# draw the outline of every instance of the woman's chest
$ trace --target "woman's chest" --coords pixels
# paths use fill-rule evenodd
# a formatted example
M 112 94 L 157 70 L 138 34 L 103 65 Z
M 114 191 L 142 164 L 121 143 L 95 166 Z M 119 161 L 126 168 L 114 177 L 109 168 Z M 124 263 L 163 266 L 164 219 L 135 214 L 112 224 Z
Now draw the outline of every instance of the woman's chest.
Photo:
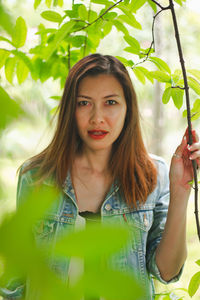
M 100 176 L 96 176 L 86 175 L 81 177 L 75 176 L 74 175 L 73 181 L 73 185 L 75 193 L 76 199 L 77 204 L 80 211 L 84 211 L 86 210 L 95 212 L 99 210 L 104 200 L 110 185 L 110 181 L 105 178 L 106 177 Z

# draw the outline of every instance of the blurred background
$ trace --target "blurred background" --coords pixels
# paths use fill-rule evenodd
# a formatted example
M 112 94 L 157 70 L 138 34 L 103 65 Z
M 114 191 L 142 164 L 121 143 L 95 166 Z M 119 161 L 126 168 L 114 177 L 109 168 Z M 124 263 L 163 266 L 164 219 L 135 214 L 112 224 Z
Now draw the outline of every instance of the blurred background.
M 50 97 L 62 94 L 59 82 L 51 78 L 44 82 L 34 81 L 30 77 L 20 86 L 14 78 L 13 85 L 7 82 L 2 68 L 0 70 L 0 83 L 12 98 L 19 102 L 25 113 L 21 117 L 10 123 L 0 134 L 0 183 L 1 187 L 0 204 L 0 221 L 6 212 L 15 211 L 15 202 L 17 182 L 17 170 L 26 159 L 36 154 L 46 146 L 51 139 L 54 129 L 50 122 L 53 115 L 52 111 L 57 105 L 57 101 Z M 165 106 L 161 100 L 164 86 L 156 82 L 152 85 L 149 81 L 143 85 L 133 74 L 130 69 L 130 74 L 137 92 L 141 116 L 141 123 L 145 142 L 149 152 L 162 156 L 170 166 L 170 159 L 181 140 L 187 125 L 186 119 L 182 116 L 185 106 L 178 110 L 171 101 Z M 186 66 L 189 69 L 200 69 L 200 3 L 196 0 L 188 0 L 183 7 L 176 6 L 178 21 Z M 194 210 L 193 192 L 188 205 L 188 222 L 187 226 L 188 236 L 188 257 L 181 280 L 177 283 L 166 286 L 157 284 L 157 290 L 161 291 L 177 289 L 176 293 L 186 297 L 183 299 L 191 299 L 181 288 L 188 288 L 189 281 L 192 276 L 199 268 L 194 262 L 200 258 L 200 245 L 197 237 Z M 180 68 L 171 19 L 171 15 L 167 12 L 163 12 L 156 21 L 155 34 L 156 50 L 155 55 L 165 60 L 173 71 Z M 40 13 L 47 8 L 42 4 L 35 12 L 32 0 L 3 0 L 2 3 L 15 21 L 20 15 L 24 18 L 28 27 L 28 47 L 37 42 L 35 34 L 38 25 L 41 21 Z M 120 33 L 113 29 L 110 33 L 100 44 L 97 52 L 127 57 L 132 55 L 123 51 L 124 41 Z M 151 29 L 153 13 L 150 9 L 141 9 L 136 15 L 143 28 L 143 31 L 134 31 L 134 35 L 145 47 L 151 43 Z M 200 119 L 193 122 L 193 127 L 200 134 Z M 200 290 L 192 299 L 200 299 Z M 191 100 L 194 101 L 194 94 L 190 91 Z M 3 47 L 3 41 L 0 46 Z

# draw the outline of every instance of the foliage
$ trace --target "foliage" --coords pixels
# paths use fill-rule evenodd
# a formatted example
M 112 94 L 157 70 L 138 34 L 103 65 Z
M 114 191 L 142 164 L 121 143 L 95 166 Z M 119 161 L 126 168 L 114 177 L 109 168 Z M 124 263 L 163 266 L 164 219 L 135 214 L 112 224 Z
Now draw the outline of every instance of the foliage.
M 5 286 L 9 278 L 19 278 L 22 282 L 24 277 L 29 279 L 26 300 L 34 299 L 35 292 L 37 292 L 37 299 L 44 300 L 66 299 L 77 300 L 81 299 L 84 295 L 89 298 L 95 298 L 101 296 L 111 300 L 132 300 L 132 290 L 137 298 L 142 297 L 144 291 L 131 275 L 111 269 L 105 266 L 103 262 L 103 258 L 108 258 L 114 253 L 118 252 L 128 241 L 130 237 L 130 233 L 128 229 L 119 225 L 105 226 L 97 225 L 62 236 L 55 244 L 53 242 L 36 244 L 33 233 L 38 220 L 44 219 L 46 212 L 55 204 L 55 200 L 58 192 L 51 187 L 47 186 L 43 186 L 37 190 L 29 197 L 26 200 L 13 215 L 5 217 L 0 227 L 0 238 L 1 242 L 0 251 L 0 262 L 3 262 L 3 270 L 0 270 L 3 274 L 0 278 L 0 286 Z M 70 286 L 65 283 L 50 269 L 48 261 L 52 251 L 56 257 L 79 257 L 84 259 L 84 263 L 87 268 L 74 285 Z M 115 288 L 120 285 L 120 289 Z M 94 235 L 96 241 L 94 243 Z
M 126 44 L 124 49 L 132 59 L 118 57 L 125 65 L 131 69 L 136 77 L 142 84 L 146 84 L 146 79 L 153 83 L 155 79 L 166 84 L 162 99 L 164 104 L 168 103 L 171 98 L 178 109 L 182 108 L 184 93 L 184 85 L 181 70 L 172 71 L 165 61 L 160 58 L 154 56 L 153 43 L 150 48 L 144 49 L 141 46 L 142 41 L 139 41 L 129 32 L 133 30 L 142 30 L 142 25 L 137 19 L 137 11 L 145 5 L 149 5 L 155 13 L 158 10 L 156 4 L 150 0 L 121 0 L 117 1 L 101 0 L 80 1 L 77 3 L 72 2 L 71 9 L 64 10 L 64 0 L 34 0 L 34 9 L 38 10 L 42 4 L 46 4 L 47 10 L 41 11 L 41 18 L 46 22 L 38 24 L 38 30 L 36 34 L 38 38 L 38 43 L 31 49 L 27 43 L 27 27 L 26 22 L 22 16 L 18 17 L 14 27 L 9 16 L 1 4 L 0 12 L 6 22 L 0 22 L 0 26 L 6 31 L 0 37 L 0 43 L 3 42 L 3 45 L 9 45 L 0 48 L 0 68 L 4 68 L 5 76 L 10 85 L 17 79 L 18 83 L 22 84 L 30 74 L 33 80 L 44 82 L 50 78 L 60 81 L 61 89 L 64 86 L 65 80 L 70 68 L 81 58 L 87 54 L 96 52 L 100 43 L 111 31 L 114 26 L 121 34 Z M 187 71 L 191 74 L 188 77 L 189 86 L 199 97 L 200 93 L 200 71 L 192 69 Z M 194 119 L 199 118 L 200 110 L 197 99 L 193 106 Z M 149 62 L 158 69 L 156 70 L 149 70 Z M 181 6 L 185 0 L 175 0 Z M 148 68 L 143 65 L 148 64 Z
M 152 0 L 126 0 L 122 1 L 100 0 L 80 1 L 76 3 L 72 2 L 71 9 L 64 10 L 64 0 L 34 0 L 34 9 L 38 11 L 43 3 L 48 8 L 40 13 L 42 22 L 38 25 L 37 33 L 38 43 L 31 49 L 27 42 L 28 29 L 25 20 L 22 16 L 18 17 L 14 25 L 11 17 L 0 2 L 0 26 L 2 30 L 0 38 L 0 68 L 3 68 L 6 80 L 11 85 L 17 82 L 21 84 L 28 78 L 33 78 L 31 80 L 44 82 L 50 78 L 60 81 L 60 85 L 62 90 L 67 75 L 71 67 L 80 59 L 90 53 L 94 53 L 103 39 L 111 32 L 112 28 L 116 28 L 123 38 L 126 45 L 123 50 L 127 53 L 127 57 L 118 57 L 133 73 L 136 78 L 144 85 L 148 79 L 152 84 L 156 80 L 165 84 L 162 101 L 166 105 L 171 99 L 178 110 L 183 106 L 184 86 L 181 70 L 172 70 L 165 61 L 154 55 L 153 45 L 145 49 L 141 46 L 143 42 L 136 39 L 129 31 L 142 30 L 142 25 L 137 18 L 137 12 L 144 6 L 150 6 L 153 12 L 157 12 L 157 5 Z M 102 269 L 105 275 L 102 286 L 98 285 L 99 279 L 95 269 L 99 268 L 99 258 L 103 252 L 109 254 L 117 250 L 125 243 L 128 236 L 126 229 L 118 228 L 123 232 L 111 241 L 109 234 L 113 228 L 95 229 L 98 233 L 98 240 L 101 245 L 100 252 L 95 251 L 95 258 L 91 254 L 91 243 L 83 244 L 84 239 L 91 241 L 92 229 L 64 237 L 57 243 L 55 250 L 60 255 L 66 254 L 70 256 L 75 250 L 77 255 L 93 259 L 93 269 L 90 269 L 70 291 L 49 268 L 45 261 L 44 250 L 36 248 L 32 235 L 32 227 L 35 221 L 43 216 L 45 210 L 50 205 L 53 198 L 48 193 L 48 197 L 45 196 L 38 206 L 34 206 L 37 202 L 29 200 L 14 215 L 5 217 L 0 227 L 0 261 L 3 262 L 3 267 L 0 271 L 3 275 L 0 279 L 0 285 L 4 285 L 11 276 L 24 278 L 28 275 L 31 280 L 33 287 L 39 287 L 41 291 L 41 299 L 66 299 L 78 299 L 84 294 L 95 297 L 101 295 L 116 300 L 131 299 L 133 290 L 128 287 L 134 287 L 135 294 L 141 295 L 141 290 L 133 279 L 124 274 Z M 0 118 L 0 131 L 4 129 L 8 123 L 23 113 L 19 103 L 11 98 L 2 86 L 0 86 L 0 99 L 1 103 Z M 200 117 L 200 71 L 195 69 L 188 69 L 188 84 L 197 97 L 193 104 L 192 113 L 192 119 L 195 120 Z M 192 278 L 188 289 L 190 296 L 194 295 L 200 285 L 200 272 L 197 272 Z M 122 295 L 109 285 L 109 277 L 116 283 L 123 283 Z M 156 295 L 157 299 L 182 299 L 177 297 L 171 292 L 160 295 Z M 110 242 L 107 246 L 103 247 L 102 238 L 105 234 Z M 185 0 L 175 0 L 180 6 Z M 81 246 L 77 245 L 77 241 L 82 242 Z M 27 211 L 32 211 L 31 215 L 27 215 Z M 53 99 L 61 99 L 58 95 Z M 66 249 L 66 243 L 71 246 Z M 186 110 L 182 115 L 186 117 Z M 92 266 L 89 260 L 88 265 Z

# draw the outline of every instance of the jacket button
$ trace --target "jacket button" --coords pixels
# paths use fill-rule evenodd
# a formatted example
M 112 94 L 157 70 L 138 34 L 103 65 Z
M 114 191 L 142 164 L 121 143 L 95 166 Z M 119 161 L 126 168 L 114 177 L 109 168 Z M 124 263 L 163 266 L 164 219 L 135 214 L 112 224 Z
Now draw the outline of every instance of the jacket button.
M 109 204 L 106 204 L 105 206 L 105 210 L 110 211 L 112 208 L 113 207 Z

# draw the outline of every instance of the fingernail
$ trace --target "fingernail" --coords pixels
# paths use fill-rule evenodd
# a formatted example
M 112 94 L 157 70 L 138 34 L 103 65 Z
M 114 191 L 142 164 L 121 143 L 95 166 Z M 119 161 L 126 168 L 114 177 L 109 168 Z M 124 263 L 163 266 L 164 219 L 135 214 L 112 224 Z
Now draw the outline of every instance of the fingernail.
M 191 150 L 191 146 L 189 145 L 187 145 L 188 150 Z

